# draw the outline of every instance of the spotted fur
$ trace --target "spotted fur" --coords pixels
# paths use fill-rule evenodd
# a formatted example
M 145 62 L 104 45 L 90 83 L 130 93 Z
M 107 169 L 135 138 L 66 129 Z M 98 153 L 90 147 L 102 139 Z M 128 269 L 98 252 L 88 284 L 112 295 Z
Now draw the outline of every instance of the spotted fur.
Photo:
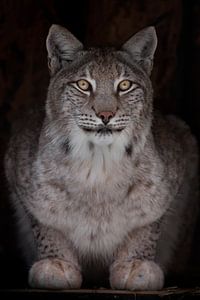
M 159 289 L 163 287 L 165 274 L 169 271 L 174 262 L 176 253 L 182 254 L 179 250 L 186 234 L 192 239 L 193 225 L 189 220 L 195 220 L 198 209 L 197 200 L 197 178 L 198 152 L 196 142 L 185 123 L 172 116 L 164 117 L 153 111 L 153 93 L 150 77 L 157 40 L 154 27 L 146 28 L 135 35 L 118 50 L 110 48 L 96 49 L 87 49 L 67 30 L 57 25 L 52 25 L 47 40 L 47 46 L 51 76 L 44 113 L 32 112 L 26 119 L 26 123 L 15 127 L 5 159 L 5 169 L 11 192 L 11 200 L 15 208 L 19 226 L 19 237 L 22 241 L 25 255 L 30 266 L 29 282 L 32 287 L 61 288 L 76 288 L 81 286 L 82 277 L 94 277 L 105 269 L 110 272 L 110 284 L 112 288 L 136 290 L 150 289 Z M 119 85 L 124 80 L 128 80 L 128 90 L 120 90 Z M 79 80 L 86 80 L 85 91 L 78 84 Z M 110 116 L 108 122 L 104 123 L 102 115 Z M 185 267 L 186 256 L 181 263 Z

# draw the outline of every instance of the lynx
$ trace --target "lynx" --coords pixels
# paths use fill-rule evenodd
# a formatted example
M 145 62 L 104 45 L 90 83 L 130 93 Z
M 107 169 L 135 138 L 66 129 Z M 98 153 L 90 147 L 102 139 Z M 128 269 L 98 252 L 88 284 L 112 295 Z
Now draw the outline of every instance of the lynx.
M 26 261 L 29 267 L 29 285 L 36 288 L 65 289 L 81 288 L 83 282 L 94 282 L 99 286 L 102 279 L 108 280 L 112 289 L 145 290 L 162 289 L 166 275 L 171 271 L 174 265 L 181 270 L 185 267 L 188 257 L 195 219 L 198 211 L 197 196 L 197 177 L 198 155 L 197 144 L 187 125 L 174 116 L 163 116 L 153 108 L 153 90 L 150 78 L 157 41 L 156 33 L 154 27 L 147 27 L 134 35 L 118 49 L 112 48 L 86 48 L 66 29 L 58 25 L 51 25 L 47 39 L 48 62 L 51 76 L 45 107 L 30 111 L 26 118 L 15 126 L 5 158 L 5 166 L 11 197 L 18 221 L 19 235 Z

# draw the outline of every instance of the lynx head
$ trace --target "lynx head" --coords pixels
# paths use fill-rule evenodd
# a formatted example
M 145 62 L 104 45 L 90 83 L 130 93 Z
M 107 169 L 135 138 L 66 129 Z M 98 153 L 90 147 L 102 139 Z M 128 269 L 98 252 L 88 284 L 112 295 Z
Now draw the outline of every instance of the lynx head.
M 131 144 L 134 150 L 143 143 L 149 131 L 151 124 L 152 100 L 152 89 L 151 82 L 149 77 L 152 69 L 153 62 L 153 58 L 157 43 L 156 33 L 154 27 L 149 27 L 136 34 L 127 41 L 120 49 L 106 48 L 99 49 L 95 48 L 85 49 L 81 43 L 66 29 L 57 25 L 52 25 L 47 38 L 47 46 L 50 72 L 51 76 L 47 101 L 46 108 L 47 119 L 57 128 L 57 133 L 63 140 L 67 137 L 71 146 L 82 148 L 82 143 L 87 143 L 96 147 L 112 147 L 116 144 L 125 149 Z

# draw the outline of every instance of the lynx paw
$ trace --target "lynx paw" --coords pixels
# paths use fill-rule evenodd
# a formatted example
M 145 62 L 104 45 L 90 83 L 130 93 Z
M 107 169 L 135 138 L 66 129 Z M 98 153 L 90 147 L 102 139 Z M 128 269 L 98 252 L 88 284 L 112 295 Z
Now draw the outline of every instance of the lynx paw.
M 80 271 L 74 265 L 69 262 L 64 261 L 56 258 L 49 258 L 38 261 L 32 267 L 29 272 L 29 286 L 36 288 L 59 289 L 65 289 L 80 288 L 82 281 L 82 277 Z
M 110 283 L 112 288 L 115 289 L 139 290 L 158 290 L 162 288 L 164 284 L 164 276 L 163 272 L 160 268 L 155 262 L 146 260 L 146 261 L 139 260 L 135 260 L 131 262 L 117 262 L 112 265 L 110 271 Z

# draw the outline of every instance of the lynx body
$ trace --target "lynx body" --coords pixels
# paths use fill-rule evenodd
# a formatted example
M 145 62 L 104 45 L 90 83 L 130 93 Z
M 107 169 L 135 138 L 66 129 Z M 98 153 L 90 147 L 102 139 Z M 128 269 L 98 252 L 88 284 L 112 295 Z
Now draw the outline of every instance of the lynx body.
M 5 167 L 11 193 L 11 198 L 16 210 L 19 228 L 19 236 L 23 240 L 24 254 L 30 267 L 29 282 L 32 287 L 55 288 L 80 288 L 83 278 L 93 278 L 98 272 L 99 278 L 107 269 L 111 288 L 137 290 L 162 288 L 164 283 L 164 274 L 170 271 L 176 255 L 176 265 L 183 269 L 188 255 L 187 251 L 193 232 L 193 225 L 197 211 L 197 172 L 198 158 L 196 142 L 187 126 L 183 122 L 172 116 L 163 117 L 152 109 L 153 95 L 150 77 L 157 40 L 154 28 L 150 27 L 139 32 L 124 44 L 120 50 L 110 49 L 84 49 L 81 43 L 65 29 L 57 25 L 52 25 L 47 40 L 47 46 L 51 76 L 45 109 L 30 113 L 25 124 L 16 125 L 5 160 Z M 185 251 L 178 252 L 184 240 Z

